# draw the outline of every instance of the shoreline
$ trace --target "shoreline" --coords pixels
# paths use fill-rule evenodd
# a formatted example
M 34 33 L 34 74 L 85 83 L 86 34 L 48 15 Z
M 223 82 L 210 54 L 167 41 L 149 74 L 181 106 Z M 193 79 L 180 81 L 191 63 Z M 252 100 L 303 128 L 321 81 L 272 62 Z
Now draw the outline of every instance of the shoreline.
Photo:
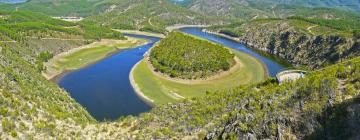
M 209 27 L 212 25 L 190 25 L 178 24 L 176 25 L 168 26 L 167 25 L 166 30 L 170 32 L 174 30 L 177 30 L 183 28 L 191 28 L 189 27 L 202 28 Z
M 208 77 L 209 78 L 203 79 L 196 79 L 192 80 L 188 79 L 172 78 L 164 73 L 156 72 L 149 59 L 149 57 L 144 58 L 144 60 L 147 66 L 151 71 L 154 75 L 160 78 L 178 83 L 190 85 L 199 84 L 205 84 L 208 82 L 209 82 L 220 79 L 229 75 L 240 69 L 243 65 L 238 57 L 235 56 L 234 59 L 235 63 L 229 70 L 225 71 L 220 71 L 217 73 Z
M 206 29 L 202 29 L 202 33 L 203 32 L 219 36 L 224 38 L 229 39 L 242 44 L 246 47 L 247 47 L 254 50 L 254 49 L 260 51 L 264 53 L 268 53 L 267 52 L 263 50 L 257 49 L 257 47 L 253 47 L 256 45 L 245 43 L 247 42 L 242 41 L 238 38 L 229 36 L 229 35 L 224 34 L 216 32 L 210 31 Z M 269 71 L 269 70 L 264 62 L 263 62 L 259 60 L 259 61 L 263 66 L 265 70 L 266 74 L 265 72 L 265 78 L 270 77 L 271 77 Z
M 112 30 L 123 33 L 128 34 L 142 35 L 156 37 L 160 38 L 164 38 L 167 37 L 163 34 L 157 33 L 147 32 L 136 30 L 124 30 L 116 29 L 112 29 Z
M 129 39 L 125 40 L 117 40 L 107 39 L 103 39 L 100 41 L 93 42 L 93 43 L 78 47 L 72 49 L 61 53 L 56 55 L 51 59 L 48 62 L 44 63 L 44 66 L 48 69 L 53 69 L 51 70 L 47 70 L 43 72 L 42 71 L 42 75 L 48 80 L 57 82 L 59 78 L 72 71 L 74 71 L 81 68 L 73 69 L 56 70 L 54 67 L 57 65 L 55 63 L 64 57 L 66 57 L 72 54 L 80 51 L 86 49 L 99 47 L 103 45 L 114 46 L 116 46 L 118 44 L 126 43 L 126 41 L 132 42 L 137 41 L 139 41 L 139 39 L 131 37 L 126 37 Z M 131 48 L 133 47 L 125 47 L 123 48 L 117 48 L 116 51 L 111 52 L 105 55 L 106 57 L 100 59 L 87 64 L 84 67 L 88 66 L 102 60 L 108 56 L 110 56 L 120 51 L 126 49 Z M 146 39 L 145 43 L 144 43 L 137 45 L 136 46 L 136 47 L 141 45 L 143 44 L 147 44 L 148 42 Z
M 136 82 L 134 77 L 134 73 L 133 75 L 135 69 L 143 60 L 143 59 L 141 60 L 134 65 L 131 70 L 129 76 L 129 80 L 131 85 L 137 96 L 147 104 L 153 107 L 154 105 L 155 107 L 155 101 L 146 96 L 141 90 L 137 83 Z
M 179 81 L 179 80 L 172 78 L 168 79 L 166 76 L 162 76 L 162 74 L 154 71 L 154 69 L 149 66 L 149 56 L 145 56 L 144 59 L 143 59 L 138 62 L 133 66 L 129 75 L 130 83 L 138 97 L 146 103 L 151 105 L 155 105 L 155 101 L 150 98 L 143 93 L 138 85 L 135 80 L 134 73 L 134 71 L 138 66 L 143 61 L 154 75 L 160 78 L 183 84 L 191 85 L 200 84 L 206 84 L 206 82 L 210 82 L 214 80 L 216 80 L 231 74 L 235 71 L 244 66 L 236 55 L 234 59 L 236 63 L 230 70 L 226 71 L 224 75 L 215 75 L 214 74 L 215 78 L 209 79 L 202 79 L 198 81 L 194 80 Z M 264 70 L 264 77 L 265 79 L 269 77 L 269 74 L 268 69 L 264 63 L 255 58 L 262 66 Z M 234 38 L 226 37 L 226 35 L 216 34 L 214 32 L 214 35 L 239 42 L 240 43 L 242 42 L 238 41 Z M 184 97 L 182 96 L 177 96 L 177 94 L 169 93 L 179 99 L 184 99 Z M 148 50 L 148 53 L 150 53 L 152 49 L 156 46 L 156 44 Z M 180 26 L 184 28 L 186 27 L 182 26 Z

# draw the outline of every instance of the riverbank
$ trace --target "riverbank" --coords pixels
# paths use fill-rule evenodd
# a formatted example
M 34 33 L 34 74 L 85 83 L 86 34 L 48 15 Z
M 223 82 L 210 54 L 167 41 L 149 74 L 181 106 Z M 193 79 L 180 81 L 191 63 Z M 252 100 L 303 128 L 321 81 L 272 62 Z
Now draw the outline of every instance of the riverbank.
M 184 98 L 191 98 L 195 97 L 204 96 L 208 91 L 212 92 L 220 90 L 224 90 L 228 89 L 242 85 L 259 82 L 263 80 L 267 77 L 265 68 L 257 59 L 245 53 L 239 51 L 233 50 L 237 58 L 238 56 L 239 65 L 233 68 L 233 71 L 228 73 L 227 74 L 215 79 L 193 82 L 185 81 L 170 80 L 161 76 L 154 74 L 153 69 L 149 68 L 149 67 L 145 59 L 138 63 L 133 69 L 130 74 L 134 81 L 132 81 L 135 86 L 137 93 L 143 99 L 149 99 L 155 104 L 165 104 L 171 102 L 176 102 Z
M 163 79 L 179 83 L 192 85 L 197 84 L 203 84 L 218 80 L 219 79 L 223 78 L 235 72 L 241 68 L 242 66 L 243 68 L 243 64 L 237 56 L 234 57 L 235 64 L 233 64 L 229 70 L 225 71 L 221 71 L 217 73 L 206 78 L 198 79 L 189 79 L 173 78 L 168 75 L 155 71 L 155 69 L 151 63 L 149 57 L 144 58 L 144 62 L 146 63 L 148 67 L 152 72 L 155 75 Z
M 117 40 L 103 39 L 103 40 L 79 47 L 70 50 L 59 54 L 55 56 L 47 62 L 45 64 L 46 70 L 41 74 L 47 79 L 52 79 L 65 72 L 75 70 L 84 67 L 100 60 L 112 54 L 124 49 L 131 48 L 147 43 L 147 41 L 143 39 L 139 39 L 130 37 L 127 37 L 127 40 Z
M 202 31 L 207 33 L 212 34 L 223 37 L 227 39 L 229 39 L 240 43 L 244 43 L 238 38 L 229 36 L 229 35 L 224 34 L 212 31 L 210 31 L 206 29 L 202 29 Z
M 136 30 L 122 30 L 114 29 L 112 30 L 127 34 L 143 35 L 148 36 L 156 37 L 161 38 L 165 38 L 165 35 L 163 34 L 149 32 L 145 32 Z
M 261 47 L 258 47 L 255 45 L 254 44 L 242 41 L 240 38 L 234 37 L 224 34 L 218 32 L 210 31 L 206 29 L 202 29 L 202 33 L 203 32 L 210 34 L 219 36 L 236 42 L 244 44 L 247 47 L 251 49 L 257 53 L 261 54 L 263 56 L 274 60 L 278 63 L 288 67 L 291 68 L 293 67 L 289 62 L 284 59 L 273 55 L 268 53 L 266 49 L 258 49 Z M 268 68 L 266 70 L 267 75 L 268 74 L 270 74 L 270 72 Z M 265 66 L 263 67 L 266 67 L 266 65 L 265 63 L 261 63 Z M 271 75 L 274 76 L 276 75 Z
M 211 26 L 209 25 L 189 25 L 177 24 L 179 25 L 174 25 L 166 27 L 166 30 L 170 32 L 174 30 L 180 29 L 183 28 L 192 28 L 190 27 L 195 28 L 203 28 Z

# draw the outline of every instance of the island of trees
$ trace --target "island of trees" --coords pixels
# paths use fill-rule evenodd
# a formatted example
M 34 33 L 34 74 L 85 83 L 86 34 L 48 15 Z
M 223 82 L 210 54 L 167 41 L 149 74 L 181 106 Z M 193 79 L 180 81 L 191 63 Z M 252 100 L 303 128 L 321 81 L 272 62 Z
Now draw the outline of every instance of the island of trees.
M 189 79 L 195 79 L 206 78 L 219 72 L 229 70 L 235 63 L 234 59 L 234 55 L 226 48 L 220 45 L 188 35 L 178 32 L 172 32 L 155 47 L 151 50 L 150 57 L 150 61 L 156 71 L 163 73 L 170 76 L 174 78 Z

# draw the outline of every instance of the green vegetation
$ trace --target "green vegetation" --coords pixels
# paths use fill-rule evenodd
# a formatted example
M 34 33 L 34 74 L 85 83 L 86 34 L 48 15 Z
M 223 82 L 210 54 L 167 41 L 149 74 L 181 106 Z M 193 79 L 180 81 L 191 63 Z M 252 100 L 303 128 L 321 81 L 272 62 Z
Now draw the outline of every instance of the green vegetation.
M 360 89 L 359 14 L 352 12 L 326 8 L 306 8 L 298 6 L 324 6 L 358 10 L 355 1 L 334 0 L 330 3 L 322 0 L 305 1 L 301 0 L 286 1 L 297 6 L 284 5 L 277 0 L 270 0 L 259 4 L 260 0 L 247 0 L 240 2 L 236 0 L 200 0 L 188 1 L 181 8 L 164 0 L 59 0 L 55 1 L 43 0 L 32 0 L 27 3 L 14 5 L 0 4 L 0 9 L 14 12 L 0 12 L 0 131 L 0 139 L 205 139 L 299 139 L 359 139 L 360 121 L 359 93 Z M 134 29 L 153 32 L 166 33 L 165 26 L 177 24 L 202 24 L 229 23 L 233 21 L 244 21 L 210 29 L 230 35 L 269 53 L 281 56 L 295 65 L 304 65 L 311 70 L 304 78 L 279 85 L 273 78 L 261 82 L 265 73 L 259 62 L 247 55 L 232 51 L 240 59 L 242 67 L 232 74 L 209 82 L 200 83 L 182 84 L 156 77 L 143 61 L 134 70 L 135 79 L 144 94 L 154 100 L 157 105 L 149 112 L 136 117 L 125 117 L 113 122 L 98 123 L 76 102 L 66 92 L 39 74 L 43 70 L 42 62 L 51 61 L 52 56 L 92 42 L 106 38 L 115 39 L 124 39 L 122 35 L 110 28 L 127 29 Z M 79 59 L 90 60 L 87 56 L 99 57 L 119 47 L 104 45 L 107 47 L 96 47 L 79 52 L 68 58 L 72 62 L 60 64 L 66 67 L 73 67 L 80 64 Z M 58 16 L 67 15 L 92 16 L 82 22 L 74 23 L 54 19 L 42 14 L 25 11 L 36 11 Z M 181 101 L 175 93 L 186 98 Z M 276 19 L 256 19 L 271 17 Z M 15 11 L 16 6 L 21 11 Z
M 65 33 L 67 37 L 68 36 L 75 36 L 76 38 L 92 40 L 93 39 L 99 40 L 103 38 L 124 39 L 123 35 L 120 33 L 112 30 L 108 28 L 97 26 L 77 23 L 73 23 L 60 20 L 52 18 L 43 14 L 26 11 L 19 11 L 17 12 L 3 12 L 6 16 L 6 18 L 0 20 L 0 26 L 1 34 L 5 35 L 11 39 L 16 41 L 25 42 L 29 37 L 44 38 L 58 38 L 64 36 Z
M 36 124 L 36 120 L 41 119 L 47 122 L 47 124 L 56 124 L 60 122 L 64 124 L 73 125 L 87 124 L 95 121 L 88 113 L 65 92 L 58 87 L 58 86 L 42 77 L 36 69 L 36 67 L 21 57 L 26 55 L 20 53 L 27 52 L 25 48 L 14 46 L 8 46 L 4 44 L 1 44 L 0 59 L 0 73 L 2 76 L 0 92 L 0 102 L 1 114 L 0 114 L 3 132 L 0 137 L 5 139 L 7 135 L 11 137 L 22 136 L 23 134 L 30 135 L 35 135 L 42 134 L 50 136 L 50 132 L 40 131 L 36 130 L 36 134 L 30 132 L 30 128 Z M 66 128 L 57 128 L 58 131 L 54 132 L 54 135 L 59 135 L 68 129 Z
M 234 55 L 229 50 L 222 46 L 205 40 L 195 38 L 195 37 L 178 32 L 172 32 L 156 46 L 151 50 L 150 57 L 150 63 L 154 66 L 155 70 L 168 75 L 172 77 L 177 77 L 185 79 L 191 79 L 206 78 L 217 73 L 221 71 L 227 71 L 233 66 L 234 62 Z
M 80 22 L 88 24 L 100 25 L 117 29 L 136 30 L 166 34 L 167 32 L 165 28 L 172 25 L 177 24 L 204 24 L 219 23 L 221 18 L 228 22 L 227 19 L 219 17 L 214 17 L 210 15 L 206 15 L 193 12 L 189 10 L 184 7 L 177 6 L 167 0 L 134 0 L 130 1 L 128 0 L 124 0 L 124 2 L 118 2 L 117 6 L 122 8 L 114 8 L 111 12 L 107 12 L 102 14 L 91 16 Z
M 53 54 L 49 53 L 51 52 L 44 51 L 46 52 L 41 52 L 38 58 L 38 60 L 44 62 L 49 62 L 47 61 L 51 59 L 52 57 L 53 59 Z
M 102 12 L 108 7 L 113 4 L 120 3 L 118 2 L 113 0 L 90 0 L 92 1 L 84 0 L 73 0 L 69 1 L 65 0 L 58 1 L 38 0 L 30 0 L 29 2 L 17 4 L 0 4 L 0 9 L 6 10 L 13 11 L 17 8 L 19 10 L 25 10 L 30 11 L 39 12 L 54 16 L 72 16 L 70 15 L 88 16 L 93 15 Z M 126 2 L 123 0 L 119 2 Z
M 16 12 L 0 12 L 6 18 L 0 18 L 0 42 L 10 42 L 5 44 L 18 48 L 18 51 L 24 51 L 20 53 L 24 58 L 28 59 L 37 66 L 37 71 L 44 71 L 45 69 L 43 63 L 48 61 L 52 56 L 75 47 L 87 44 L 96 40 L 106 39 L 117 39 L 121 40 L 125 39 L 121 33 L 110 29 L 109 28 L 79 23 L 73 23 L 55 19 L 43 14 L 26 11 L 18 11 Z
M 358 92 L 349 97 L 347 91 L 342 88 L 350 86 L 359 91 L 360 75 L 360 58 L 358 58 L 328 67 L 318 71 L 309 73 L 305 78 L 296 81 L 284 83 L 280 85 L 272 79 L 267 80 L 262 83 L 239 87 L 229 91 L 224 91 L 209 93 L 206 96 L 185 100 L 175 104 L 160 106 L 156 107 L 149 113 L 142 115 L 140 125 L 135 128 L 140 130 L 138 136 L 145 138 L 181 138 L 189 134 L 203 136 L 201 132 L 205 131 L 213 138 L 224 138 L 236 135 L 236 138 L 241 138 L 249 134 L 253 135 L 257 138 L 265 138 L 278 137 L 277 131 L 280 130 L 283 137 L 295 137 L 301 139 L 311 137 L 315 139 L 323 138 L 326 135 L 333 138 L 350 138 L 358 133 L 353 127 L 359 128 L 359 120 L 356 115 L 360 112 L 357 99 Z M 348 125 L 349 122 L 356 122 L 356 125 Z M 164 132 L 163 129 L 168 129 L 171 133 Z M 347 113 L 345 108 L 352 109 Z M 295 127 L 293 126 L 309 126 L 307 127 Z
M 36 66 L 39 72 L 42 72 L 43 70 L 47 70 L 46 69 L 43 63 L 48 62 L 48 60 L 52 58 L 53 57 L 53 53 L 52 55 L 51 53 L 46 51 L 47 52 L 41 52 L 37 58 L 36 62 Z
M 52 60 L 48 63 L 46 63 L 46 70 L 43 74 L 48 78 L 52 78 L 58 74 L 69 70 L 73 70 L 78 69 L 95 62 L 104 58 L 112 53 L 125 49 L 130 48 L 136 47 L 146 42 L 146 40 L 131 38 L 129 38 L 126 40 L 117 41 L 113 40 L 105 40 L 84 46 L 72 51 L 61 54 L 54 59 Z
M 358 33 L 360 22 L 355 19 L 322 19 L 312 18 L 290 17 L 286 19 L 258 19 L 246 22 L 217 26 L 213 26 L 207 29 L 213 32 L 219 32 L 236 38 L 248 44 L 252 47 L 259 50 L 266 50 L 267 53 L 277 55 L 299 66 L 303 66 L 311 69 L 333 64 L 345 58 L 349 58 L 358 56 L 360 52 L 359 45 Z
M 152 69 L 149 68 L 149 62 L 141 61 L 134 69 L 132 73 L 135 81 L 139 88 L 144 94 L 147 97 L 154 100 L 155 104 L 165 104 L 171 102 L 178 102 L 180 98 L 176 95 L 179 95 L 188 99 L 195 97 L 199 97 L 206 96 L 207 92 L 212 91 L 210 92 L 225 90 L 239 86 L 262 81 L 266 76 L 266 71 L 263 66 L 258 60 L 247 54 L 234 50 L 231 51 L 240 59 L 240 64 L 233 67 L 237 67 L 227 75 L 215 79 L 203 81 L 187 81 L 183 82 L 174 80 L 170 80 L 159 76 L 154 74 Z

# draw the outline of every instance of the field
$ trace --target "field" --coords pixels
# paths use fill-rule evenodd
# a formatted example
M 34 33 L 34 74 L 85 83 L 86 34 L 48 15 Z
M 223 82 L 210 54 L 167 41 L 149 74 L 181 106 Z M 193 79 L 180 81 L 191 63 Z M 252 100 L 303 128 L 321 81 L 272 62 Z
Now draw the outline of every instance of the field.
M 100 60 L 111 54 L 121 50 L 123 49 L 132 48 L 144 43 L 148 42 L 145 40 L 132 38 L 128 38 L 128 40 L 103 40 L 99 42 L 97 42 L 84 46 L 65 52 L 56 56 L 48 62 L 46 64 L 46 71 L 42 74 L 48 79 L 50 79 L 59 74 L 65 71 L 78 69 L 95 62 Z
M 171 102 L 175 102 L 183 98 L 189 98 L 201 96 L 205 95 L 207 91 L 212 92 L 218 91 L 225 90 L 236 87 L 242 85 L 259 82 L 265 79 L 266 75 L 266 70 L 263 66 L 261 62 L 249 55 L 238 51 L 232 50 L 236 56 L 240 59 L 241 67 L 232 73 L 223 77 L 216 79 L 206 81 L 198 82 L 190 82 L 186 84 L 183 82 L 175 82 L 174 80 L 170 80 L 154 75 L 151 69 L 150 70 L 146 61 L 144 60 L 137 65 L 134 69 L 132 74 L 136 83 L 145 96 L 153 100 L 155 104 L 165 104 Z

